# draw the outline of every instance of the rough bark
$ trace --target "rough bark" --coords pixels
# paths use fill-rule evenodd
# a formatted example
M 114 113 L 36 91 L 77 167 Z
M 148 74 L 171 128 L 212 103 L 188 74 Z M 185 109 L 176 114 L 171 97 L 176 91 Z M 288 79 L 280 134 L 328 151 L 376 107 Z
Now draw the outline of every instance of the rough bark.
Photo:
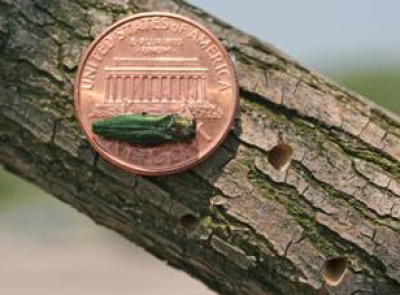
M 302 66 L 274 48 L 225 24 L 204 12 L 181 1 L 67 0 L 0 0 L 0 162 L 11 171 L 32 182 L 90 217 L 95 221 L 120 233 L 160 258 L 198 278 L 217 291 L 228 294 L 315 294 L 322 291 L 331 294 L 400 294 L 400 120 L 357 95 L 346 90 Z M 78 127 L 73 110 L 73 80 L 81 52 L 100 31 L 114 21 L 129 14 L 149 10 L 179 12 L 205 24 L 223 41 L 235 62 L 241 87 L 240 108 L 235 128 L 215 155 L 193 170 L 173 176 L 152 178 L 136 177 L 108 164 L 93 152 Z M 319 273 L 327 258 L 345 255 L 350 260 L 349 271 L 338 287 L 326 287 Z M 279 143 L 289 144 L 295 150 L 289 169 L 277 170 L 268 161 L 272 149 Z

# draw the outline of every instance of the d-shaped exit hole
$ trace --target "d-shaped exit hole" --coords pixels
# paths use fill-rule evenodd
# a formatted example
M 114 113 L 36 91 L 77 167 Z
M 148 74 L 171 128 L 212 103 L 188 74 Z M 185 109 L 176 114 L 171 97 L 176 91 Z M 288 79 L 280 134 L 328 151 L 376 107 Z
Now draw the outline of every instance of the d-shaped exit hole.
M 183 215 L 180 219 L 180 223 L 186 231 L 191 232 L 195 231 L 197 228 L 199 223 L 199 219 L 195 216 L 192 214 L 185 214 L 187 215 Z
M 343 279 L 348 269 L 348 259 L 345 257 L 335 257 L 337 258 L 333 258 L 326 261 L 321 273 L 322 277 L 325 281 L 328 286 L 332 286 L 334 287 L 339 285 Z
M 269 162 L 276 170 L 283 171 L 287 169 L 290 164 L 293 154 L 294 150 L 293 149 L 290 145 L 286 144 L 280 144 L 276 146 L 269 152 L 268 158 Z

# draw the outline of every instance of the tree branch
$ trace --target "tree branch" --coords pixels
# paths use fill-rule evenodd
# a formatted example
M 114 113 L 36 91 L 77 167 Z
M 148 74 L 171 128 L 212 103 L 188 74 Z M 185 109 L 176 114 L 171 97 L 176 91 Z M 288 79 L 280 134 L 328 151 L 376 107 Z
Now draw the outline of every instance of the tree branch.
M 219 292 L 229 294 L 315 294 L 322 289 L 329 294 L 398 294 L 400 290 L 400 120 L 357 95 L 346 90 L 304 67 L 271 46 L 239 31 L 182 1 L 151 1 L 101 0 L 48 1 L 0 0 L 0 161 L 7 169 L 32 182 L 90 217 L 95 221 L 120 233 L 160 258 L 200 279 Z M 75 120 L 73 109 L 73 81 L 81 52 L 99 32 L 116 20 L 129 14 L 149 10 L 177 12 L 190 17 L 206 25 L 223 41 L 235 62 L 241 87 L 240 110 L 235 127 L 224 144 L 215 155 L 193 170 L 173 176 L 153 178 L 139 177 L 126 173 L 102 160 L 89 146 Z M 328 272 L 320 272 L 331 257 L 341 257 L 348 261 L 348 272 L 336 288 L 325 283 Z

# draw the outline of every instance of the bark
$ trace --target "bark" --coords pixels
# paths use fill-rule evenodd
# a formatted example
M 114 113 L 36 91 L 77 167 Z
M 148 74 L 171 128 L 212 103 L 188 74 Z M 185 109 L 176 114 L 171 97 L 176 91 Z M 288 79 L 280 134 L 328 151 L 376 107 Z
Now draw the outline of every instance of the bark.
M 90 217 L 96 222 L 118 232 L 160 258 L 198 278 L 222 294 L 316 294 L 321 291 L 330 294 L 400 294 L 400 120 L 357 95 L 346 90 L 302 66 L 273 47 L 235 29 L 200 10 L 181 1 L 75 0 L 71 1 L 29 0 L 0 0 L 0 161 L 7 169 L 28 180 Z M 132 13 L 149 10 L 178 12 L 204 24 L 219 36 L 229 51 L 237 69 L 241 89 L 240 108 L 235 127 L 222 147 L 207 161 L 190 171 L 173 176 L 152 178 L 134 176 L 108 164 L 91 149 L 77 124 L 73 110 L 73 81 L 81 52 L 99 32 L 116 20 Z M 326 260 L 337 256 L 349 258 L 349 271 L 337 287 L 326 286 L 320 272 Z M 273 149 L 279 144 L 286 144 L 294 150 L 290 167 L 275 169 L 280 149 Z

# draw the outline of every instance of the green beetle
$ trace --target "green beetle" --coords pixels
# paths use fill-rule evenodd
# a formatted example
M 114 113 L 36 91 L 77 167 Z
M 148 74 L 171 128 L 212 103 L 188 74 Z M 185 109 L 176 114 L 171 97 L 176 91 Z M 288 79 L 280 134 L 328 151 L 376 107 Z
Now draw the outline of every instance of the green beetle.
M 120 115 L 94 122 L 92 125 L 92 129 L 94 133 L 104 138 L 124 141 L 143 146 L 152 146 L 168 142 L 175 142 L 190 141 L 195 137 L 196 131 L 196 123 L 195 119 L 189 119 L 182 116 L 174 114 L 168 115 L 153 115 L 144 113 L 142 114 L 128 114 Z

